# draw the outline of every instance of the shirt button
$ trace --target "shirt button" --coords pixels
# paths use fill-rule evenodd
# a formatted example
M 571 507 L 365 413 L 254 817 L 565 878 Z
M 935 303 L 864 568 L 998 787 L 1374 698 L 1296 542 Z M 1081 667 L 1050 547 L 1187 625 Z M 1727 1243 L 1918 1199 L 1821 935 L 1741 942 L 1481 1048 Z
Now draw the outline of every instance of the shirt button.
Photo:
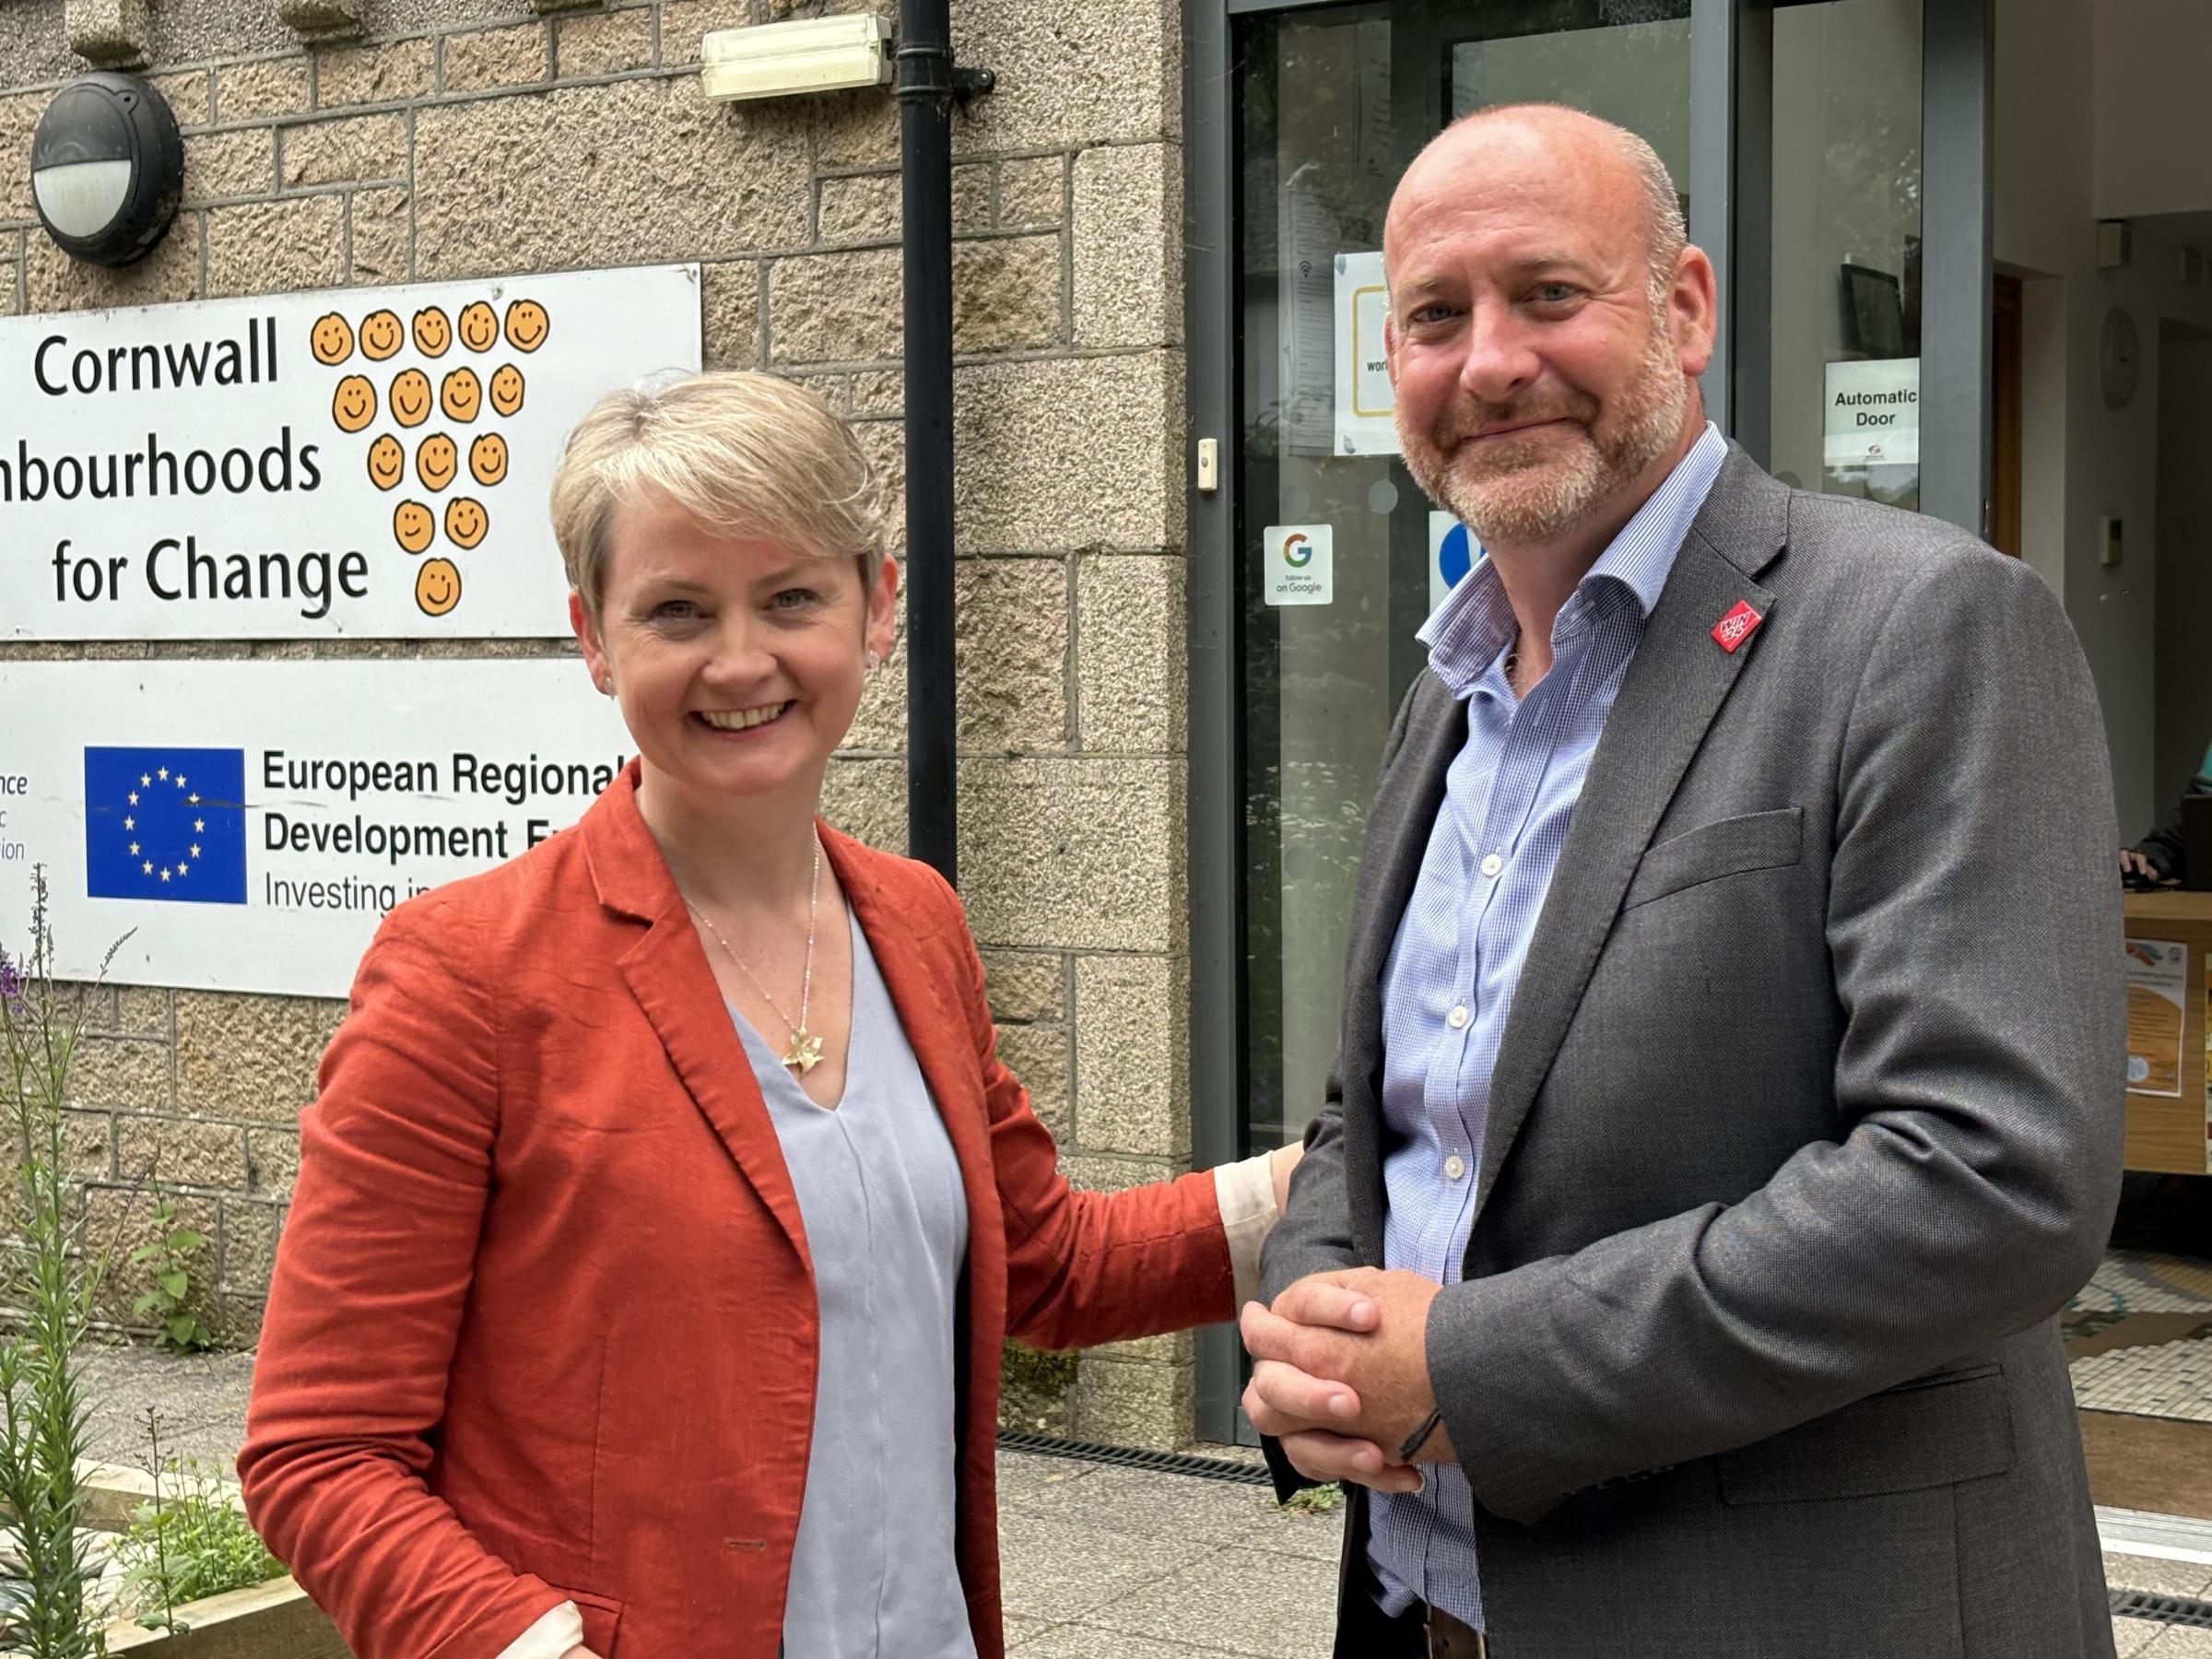
M 1469 1011 L 1465 1005 L 1458 1005 L 1451 1008 L 1447 1016 L 1447 1024 L 1453 1030 L 1462 1030 L 1468 1024 L 1470 1017 Z
M 1495 877 L 1502 868 L 1502 859 L 1500 854 L 1493 853 L 1485 857 L 1480 865 L 1481 874 L 1486 877 Z
M 1443 1168 L 1447 1178 L 1453 1181 L 1457 1181 L 1465 1175 L 1465 1166 L 1463 1159 L 1457 1155 L 1451 1155 L 1445 1161 Z

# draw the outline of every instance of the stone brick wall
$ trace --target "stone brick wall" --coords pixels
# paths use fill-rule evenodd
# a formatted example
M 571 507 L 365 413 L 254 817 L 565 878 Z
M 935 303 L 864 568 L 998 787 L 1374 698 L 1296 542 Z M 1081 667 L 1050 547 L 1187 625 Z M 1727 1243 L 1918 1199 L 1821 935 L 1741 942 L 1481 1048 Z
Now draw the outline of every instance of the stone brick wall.
M 1085 1185 L 1113 1189 L 1188 1167 L 1185 1036 L 1181 48 L 1173 0 L 954 0 L 960 60 L 996 71 L 999 89 L 955 124 L 959 665 L 963 889 L 992 980 L 1006 1049 Z M 805 377 L 847 411 L 894 482 L 901 477 L 898 120 L 888 90 L 720 107 L 700 98 L 696 66 L 705 31 L 851 6 L 814 0 L 679 0 L 565 9 L 526 0 L 369 0 L 314 8 L 242 0 L 156 0 L 135 58 L 170 100 L 187 135 L 186 205 L 159 252 L 123 273 L 74 265 L 39 230 L 28 195 L 28 143 L 53 90 L 97 51 L 76 0 L 0 4 L 0 313 L 679 260 L 703 262 L 705 361 Z M 340 1006 L 318 1001 L 131 989 L 105 994 L 77 1091 L 83 1170 L 98 1203 L 119 1208 L 145 1169 L 216 1237 L 214 1276 L 234 1330 L 250 1337 L 298 1150 L 292 1124 Z M 1069 1414 L 1077 1435 L 1154 1445 L 1190 1431 L 1190 1343 L 1174 1337 L 1087 1356 Z M 878 846 L 903 846 L 902 677 L 894 664 L 865 704 L 830 783 L 829 815 Z M 413 643 L 6 646 L 14 657 L 428 655 Z M 358 38 L 310 46 L 279 18 L 358 15 Z M 455 643 L 438 654 L 537 654 L 564 645 Z

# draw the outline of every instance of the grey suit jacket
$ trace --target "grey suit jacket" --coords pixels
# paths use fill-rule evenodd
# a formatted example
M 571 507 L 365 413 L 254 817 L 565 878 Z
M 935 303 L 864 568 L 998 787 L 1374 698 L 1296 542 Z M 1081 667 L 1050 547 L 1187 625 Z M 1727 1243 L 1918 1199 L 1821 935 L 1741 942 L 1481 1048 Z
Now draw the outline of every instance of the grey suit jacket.
M 2112 1653 L 2103 1580 L 2054 1312 L 2090 1275 L 2109 1229 L 2119 1179 L 2124 1034 L 2115 825 L 2097 701 L 2076 638 L 2035 574 L 1941 522 L 1783 487 L 1735 450 L 1687 538 L 1604 731 L 1527 958 L 1497 1065 L 1465 1282 L 1435 1299 L 1427 1332 L 1431 1376 L 1475 1494 L 1483 1596 L 1499 1659 L 2065 1659 Z M 1396 718 L 1367 833 L 1347 975 L 1338 1068 L 1264 1263 L 1266 1296 L 1306 1273 L 1383 1259 L 1382 972 L 1465 728 L 1464 707 L 1424 673 Z M 1363 1502 L 1352 1506 L 1336 1653 L 1369 1659 L 1406 1641 L 1371 1605 Z M 1765 622 L 1733 655 L 1709 631 L 1740 599 Z

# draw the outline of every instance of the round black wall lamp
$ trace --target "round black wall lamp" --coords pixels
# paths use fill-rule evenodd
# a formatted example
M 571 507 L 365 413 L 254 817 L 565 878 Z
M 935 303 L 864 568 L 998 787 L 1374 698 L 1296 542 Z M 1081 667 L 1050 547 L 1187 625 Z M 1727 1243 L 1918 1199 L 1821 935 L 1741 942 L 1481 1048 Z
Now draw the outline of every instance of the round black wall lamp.
M 165 100 L 145 79 L 119 73 L 95 72 L 71 82 L 58 92 L 38 124 L 31 149 L 31 184 L 39 217 L 51 239 L 72 257 L 105 265 L 125 265 L 144 257 L 158 245 L 176 214 L 183 176 L 183 148 L 176 122 Z

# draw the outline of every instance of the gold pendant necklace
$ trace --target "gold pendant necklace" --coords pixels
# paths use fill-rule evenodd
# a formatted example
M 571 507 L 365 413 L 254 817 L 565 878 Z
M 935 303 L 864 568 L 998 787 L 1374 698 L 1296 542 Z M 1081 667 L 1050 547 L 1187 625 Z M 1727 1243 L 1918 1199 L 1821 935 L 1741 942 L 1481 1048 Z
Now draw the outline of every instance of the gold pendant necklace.
M 813 873 L 809 904 L 809 917 L 799 1018 L 794 1022 L 732 946 L 716 924 L 686 897 L 687 909 L 700 921 L 790 1030 L 790 1047 L 778 1063 L 804 1077 L 822 1061 L 822 1040 L 806 1030 L 816 942 L 822 851 L 818 832 L 814 838 Z

